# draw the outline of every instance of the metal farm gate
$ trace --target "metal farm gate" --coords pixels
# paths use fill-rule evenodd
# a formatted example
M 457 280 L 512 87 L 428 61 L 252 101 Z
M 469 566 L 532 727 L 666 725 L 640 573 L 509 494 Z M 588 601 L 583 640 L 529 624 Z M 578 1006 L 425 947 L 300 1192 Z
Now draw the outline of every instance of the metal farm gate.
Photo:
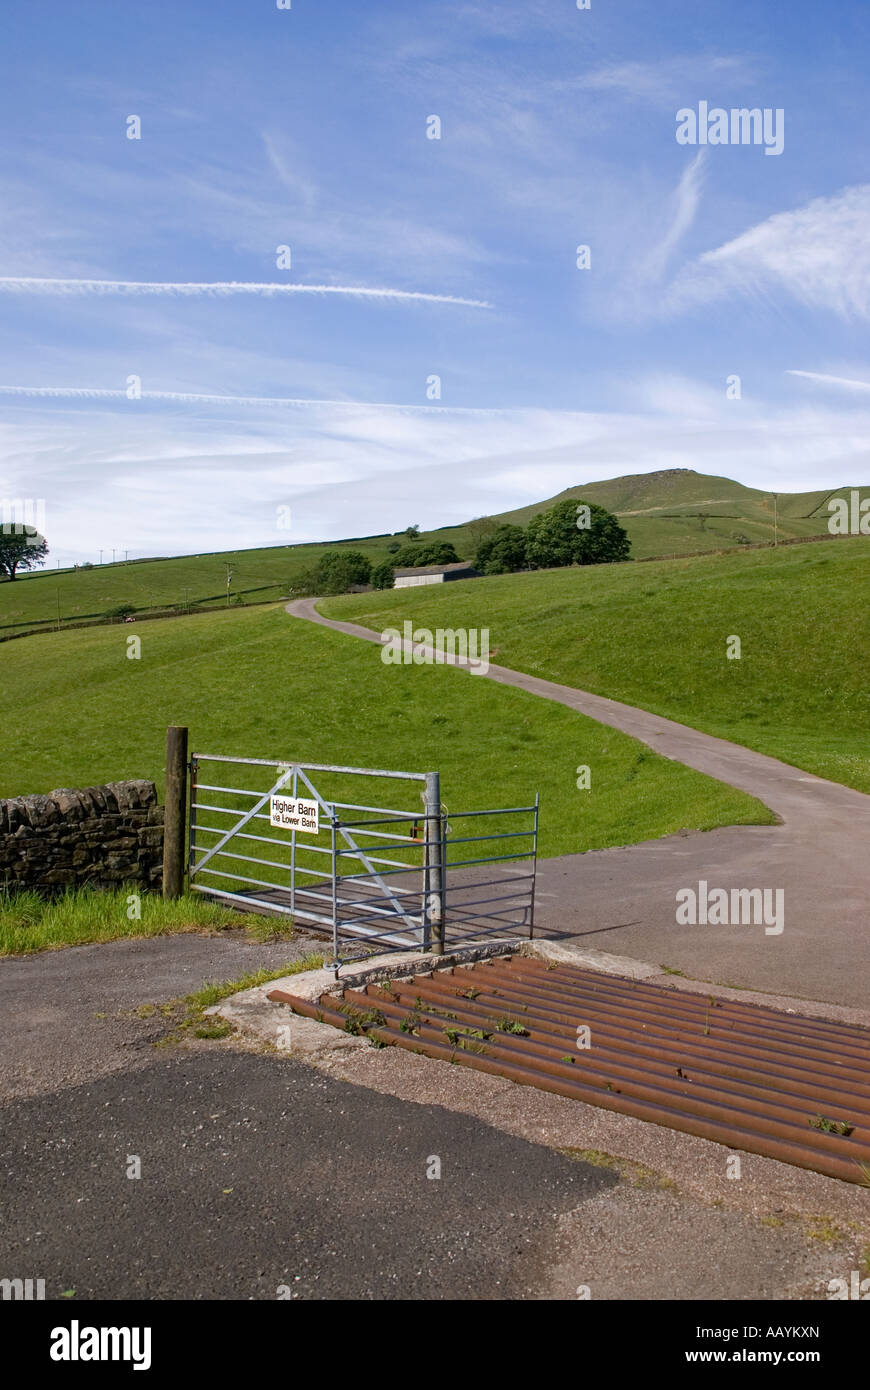
M 538 817 L 538 797 L 532 806 L 448 814 L 440 800 L 440 774 L 402 772 L 197 753 L 190 758 L 188 875 L 191 889 L 247 910 L 293 917 L 331 932 L 335 962 L 340 959 L 340 943 L 436 951 L 496 934 L 533 934 Z M 401 807 L 368 804 L 378 793 L 359 801 L 360 778 L 366 788 L 389 784 L 391 800 L 407 803 Z M 454 834 L 456 823 L 469 827 L 469 834 Z

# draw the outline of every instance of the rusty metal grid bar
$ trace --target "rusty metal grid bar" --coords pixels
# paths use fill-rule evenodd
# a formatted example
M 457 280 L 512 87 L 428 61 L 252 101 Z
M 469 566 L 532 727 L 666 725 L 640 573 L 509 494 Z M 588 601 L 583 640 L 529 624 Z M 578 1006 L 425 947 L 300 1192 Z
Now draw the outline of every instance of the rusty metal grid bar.
M 783 1013 L 765 1006 L 732 1001 L 517 956 L 365 987 L 310 1003 L 276 989 L 270 997 L 341 1028 L 364 1011 L 374 1020 L 362 1029 L 378 1042 L 407 1047 L 431 1057 L 456 1062 L 591 1104 L 862 1185 L 870 1172 L 870 1031 L 855 1026 Z M 590 1046 L 578 1046 L 578 1033 L 590 1028 Z

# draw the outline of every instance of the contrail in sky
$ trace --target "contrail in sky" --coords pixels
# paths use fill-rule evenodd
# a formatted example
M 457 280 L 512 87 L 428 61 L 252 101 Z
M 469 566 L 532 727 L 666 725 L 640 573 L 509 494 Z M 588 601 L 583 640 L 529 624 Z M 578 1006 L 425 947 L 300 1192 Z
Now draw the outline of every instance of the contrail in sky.
M 835 385 L 855 390 L 870 390 L 870 382 L 857 379 L 843 378 L 838 376 L 793 369 L 788 369 L 787 374 L 828 384 Z
M 185 297 L 201 296 L 223 297 L 241 295 L 268 297 L 288 295 L 334 295 L 378 301 L 417 301 L 486 309 L 494 307 L 485 301 L 454 296 L 383 288 L 374 289 L 348 286 L 289 283 L 223 282 L 188 283 L 77 279 L 53 279 L 26 277 L 0 277 L 0 293 L 13 294 L 23 293 L 64 296 L 87 295 L 156 296 Z
M 438 413 L 452 413 L 493 415 L 513 412 L 489 408 L 458 407 L 300 398 L 241 396 L 142 390 L 138 395 L 129 395 L 125 389 L 0 385 L 0 396 L 15 396 L 29 398 L 49 398 L 111 400 L 134 404 L 139 400 L 205 404 L 303 408 L 308 407 L 342 408 L 361 411 L 380 410 Z

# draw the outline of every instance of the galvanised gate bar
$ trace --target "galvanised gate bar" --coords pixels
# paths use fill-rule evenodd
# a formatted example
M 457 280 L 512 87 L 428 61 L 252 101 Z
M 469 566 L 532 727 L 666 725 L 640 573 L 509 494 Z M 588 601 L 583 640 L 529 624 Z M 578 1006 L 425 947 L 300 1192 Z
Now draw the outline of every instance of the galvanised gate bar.
M 188 875 L 191 889 L 250 911 L 289 916 L 331 931 L 335 961 L 340 960 L 340 944 L 443 952 L 446 944 L 468 943 L 492 935 L 533 935 L 539 798 L 527 806 L 448 814 L 441 801 L 440 775 L 194 753 L 190 760 Z M 357 800 L 361 778 L 404 806 L 378 805 Z

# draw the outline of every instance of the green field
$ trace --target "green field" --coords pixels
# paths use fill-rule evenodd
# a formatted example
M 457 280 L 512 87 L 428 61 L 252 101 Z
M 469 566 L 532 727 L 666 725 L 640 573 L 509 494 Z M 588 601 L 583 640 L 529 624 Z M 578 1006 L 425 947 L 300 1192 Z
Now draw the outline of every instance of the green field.
M 273 546 L 267 548 L 108 564 L 88 570 L 59 571 L 48 568 L 0 585 L 0 636 L 40 623 L 59 626 L 97 616 L 128 602 L 142 612 L 180 607 L 188 611 L 226 600 L 226 564 L 232 568 L 232 594 L 246 604 L 276 599 L 290 592 L 304 570 L 311 568 L 327 549 L 346 547 L 361 551 L 375 564 L 389 557 L 388 545 L 406 542 L 403 537 L 383 535 L 330 543 Z M 600 504 L 618 515 L 632 542 L 632 559 L 733 548 L 746 542 L 763 543 L 774 539 L 774 497 L 726 478 L 703 475 L 690 470 L 667 470 L 575 486 L 552 498 L 492 518 L 526 525 L 531 516 L 562 498 L 573 497 Z M 779 539 L 827 535 L 829 496 L 848 494 L 848 488 L 832 493 L 779 494 L 777 503 Z M 421 533 L 421 541 L 451 541 L 462 558 L 473 559 L 482 533 L 480 523 L 471 522 Z
M 541 796 L 541 853 L 550 855 L 635 842 L 686 828 L 705 829 L 731 823 L 769 823 L 771 815 L 753 799 L 656 755 L 634 741 L 564 708 L 446 667 L 385 666 L 376 647 L 289 617 L 281 606 L 156 621 L 133 628 L 105 627 L 39 635 L 0 646 L 0 718 L 4 732 L 0 795 L 13 795 L 89 785 L 130 777 L 151 777 L 162 790 L 165 729 L 169 723 L 189 724 L 194 750 L 245 756 L 442 772 L 442 797 L 451 811 L 527 804 L 537 790 Z M 594 792 L 576 789 L 576 768 L 594 764 Z M 129 636 L 141 637 L 141 659 L 126 658 Z
M 132 604 L 140 613 L 177 607 L 193 612 L 198 604 L 211 606 L 226 604 L 226 565 L 232 569 L 231 597 L 239 596 L 244 604 L 273 601 L 288 593 L 296 576 L 315 562 L 331 545 L 322 544 L 291 548 L 287 546 L 111 564 L 73 571 L 37 571 L 0 584 L 0 636 L 37 623 L 62 626 L 95 617 L 123 604 Z M 352 542 L 352 548 L 364 551 L 374 563 L 385 557 L 388 536 L 375 541 Z
M 809 545 L 683 560 L 568 569 L 454 582 L 442 587 L 369 593 L 328 600 L 320 605 L 324 613 L 381 630 L 409 619 L 422 628 L 490 628 L 491 659 L 500 664 L 630 703 L 779 758 L 797 767 L 870 792 L 870 688 L 867 677 L 870 613 L 863 601 L 870 578 L 870 539 L 857 537 Z M 742 640 L 742 659 L 726 660 L 726 639 L 734 634 Z

